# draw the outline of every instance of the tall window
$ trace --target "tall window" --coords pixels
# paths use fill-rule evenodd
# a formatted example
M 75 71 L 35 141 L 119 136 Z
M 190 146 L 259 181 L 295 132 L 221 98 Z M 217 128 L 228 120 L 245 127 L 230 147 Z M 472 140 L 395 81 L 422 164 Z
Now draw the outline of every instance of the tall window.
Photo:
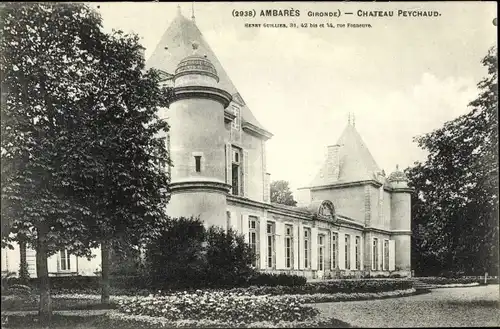
M 240 195 L 241 183 L 241 177 L 240 177 L 242 172 L 241 169 L 241 151 L 233 146 L 232 151 L 232 193 L 235 195 Z
M 311 264 L 310 263 L 310 255 L 311 251 L 310 242 L 310 229 L 306 228 L 304 230 L 304 268 L 310 268 Z
M 383 265 L 383 269 L 386 271 L 390 270 L 389 269 L 389 240 L 384 240 L 384 252 Z
M 319 235 L 318 236 L 318 268 L 320 271 L 324 271 L 324 264 L 325 242 L 325 235 L 321 234 Z
M 201 172 L 201 156 L 194 156 L 195 160 L 195 171 L 197 172 Z
M 289 269 L 293 267 L 293 226 L 291 225 L 286 225 L 285 228 L 285 267 Z
M 233 113 L 236 117 L 234 119 L 231 124 L 233 129 L 239 130 L 241 121 L 240 118 L 240 108 L 237 106 L 233 104 L 231 107 Z
M 361 268 L 361 246 L 361 238 L 358 236 L 356 236 L 355 239 L 355 265 L 357 270 L 360 270 Z
M 275 257 L 275 223 L 269 222 L 267 224 L 267 267 L 269 268 L 273 268 L 275 263 L 274 261 Z
M 351 268 L 350 257 L 350 235 L 346 234 L 345 237 L 345 267 L 346 269 L 350 269 Z
M 332 236 L 332 265 L 333 269 L 336 269 L 338 266 L 337 262 L 338 256 L 337 257 L 338 251 L 338 233 L 333 233 Z
M 378 270 L 378 240 L 377 238 L 373 238 L 372 257 L 372 270 Z
M 69 271 L 70 269 L 70 255 L 67 250 L 61 250 L 60 253 L 60 269 L 63 271 Z
M 257 222 L 257 218 L 255 217 L 249 217 L 249 244 L 255 256 L 255 258 L 252 265 L 256 267 L 259 254 L 258 247 L 257 249 L 258 243 L 258 231 L 257 226 L 258 228 Z

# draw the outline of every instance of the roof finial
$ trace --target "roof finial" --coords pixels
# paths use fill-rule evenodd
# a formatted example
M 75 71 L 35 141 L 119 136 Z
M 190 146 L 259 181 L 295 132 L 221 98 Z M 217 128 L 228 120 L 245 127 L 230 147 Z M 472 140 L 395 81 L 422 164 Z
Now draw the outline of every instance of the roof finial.
M 399 169 L 399 165 L 397 163 L 396 165 L 396 171 L 400 170 Z
M 198 50 L 199 46 L 199 43 L 196 41 L 192 41 L 193 54 L 196 54 Z
M 177 14 L 179 15 L 183 14 L 181 12 L 181 8 L 180 4 L 178 4 L 177 9 Z
M 348 112 L 348 125 L 351 125 L 351 114 L 352 113 Z
M 191 16 L 193 23 L 195 21 L 194 6 L 194 0 L 192 3 L 192 18 Z
M 352 124 L 354 128 L 355 126 L 355 116 L 353 112 L 352 119 Z

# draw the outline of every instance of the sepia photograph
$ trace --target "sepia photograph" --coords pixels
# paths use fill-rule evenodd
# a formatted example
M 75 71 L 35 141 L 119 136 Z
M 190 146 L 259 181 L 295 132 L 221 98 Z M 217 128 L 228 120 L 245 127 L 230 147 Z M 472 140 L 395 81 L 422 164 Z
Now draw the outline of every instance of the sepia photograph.
M 299 328 L 500 327 L 499 242 L 497 3 L 490 1 L 382 2 L 150 2 L 5 2 L 0 5 L 1 172 L 1 328 L 103 329 L 108 328 Z

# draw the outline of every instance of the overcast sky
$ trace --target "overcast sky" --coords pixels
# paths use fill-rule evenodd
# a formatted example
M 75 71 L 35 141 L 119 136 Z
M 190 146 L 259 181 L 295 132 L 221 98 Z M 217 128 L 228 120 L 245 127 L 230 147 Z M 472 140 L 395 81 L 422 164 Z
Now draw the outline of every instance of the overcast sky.
M 247 104 L 261 124 L 275 135 L 267 144 L 267 164 L 272 180 L 282 179 L 290 181 L 293 189 L 307 185 L 323 163 L 326 146 L 335 143 L 346 125 L 349 111 L 354 113 L 356 127 L 380 167 L 388 174 L 399 164 L 403 169 L 418 160 L 424 160 L 426 155 L 413 141 L 413 137 L 429 132 L 468 111 L 467 105 L 477 94 L 476 85 L 486 73 L 480 62 L 490 47 L 496 44 L 496 28 L 492 22 L 496 15 L 496 2 L 465 2 L 417 3 L 316 3 L 312 2 L 268 3 L 198 3 L 194 5 L 197 25 Z M 139 34 L 149 56 L 177 12 L 177 3 L 107 3 L 91 3 L 101 12 L 105 29 L 118 29 Z M 357 29 L 300 28 L 296 29 L 244 28 L 245 23 L 293 23 L 369 23 L 373 28 Z M 307 17 L 307 11 L 337 11 L 396 10 L 394 18 L 359 18 L 354 15 L 329 18 Z M 261 17 L 246 19 L 232 17 L 233 9 L 244 10 L 277 9 L 300 9 L 300 17 L 288 18 Z M 433 18 L 397 17 L 397 9 L 438 10 L 441 16 Z M 191 18 L 192 3 L 180 3 L 182 14 Z

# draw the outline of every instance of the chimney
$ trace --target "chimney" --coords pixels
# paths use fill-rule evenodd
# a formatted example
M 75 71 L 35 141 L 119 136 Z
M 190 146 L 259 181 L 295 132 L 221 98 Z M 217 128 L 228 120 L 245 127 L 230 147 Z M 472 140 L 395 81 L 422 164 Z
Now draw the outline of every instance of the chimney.
M 339 161 L 340 161 L 339 157 L 340 145 L 336 144 L 335 145 L 331 145 L 327 147 L 327 151 L 326 178 L 330 181 L 337 181 L 339 176 Z
M 271 183 L 270 173 L 266 173 L 265 175 L 264 182 L 264 197 L 263 195 L 264 202 L 269 203 L 270 203 L 270 196 L 271 192 L 270 191 L 270 181 Z

